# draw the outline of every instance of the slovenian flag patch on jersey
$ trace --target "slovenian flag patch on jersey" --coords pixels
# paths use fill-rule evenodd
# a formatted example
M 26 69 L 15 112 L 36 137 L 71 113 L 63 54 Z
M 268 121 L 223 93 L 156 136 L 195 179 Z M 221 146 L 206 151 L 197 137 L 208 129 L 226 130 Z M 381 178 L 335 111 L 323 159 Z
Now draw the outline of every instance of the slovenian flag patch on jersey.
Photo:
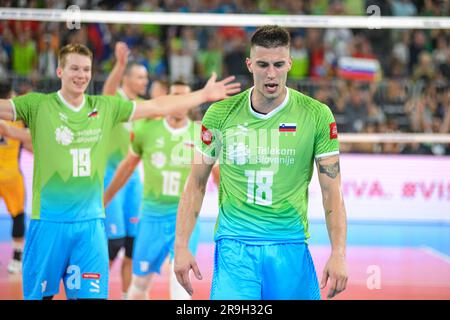
M 280 123 L 279 128 L 279 132 L 296 132 L 297 128 L 296 123 Z

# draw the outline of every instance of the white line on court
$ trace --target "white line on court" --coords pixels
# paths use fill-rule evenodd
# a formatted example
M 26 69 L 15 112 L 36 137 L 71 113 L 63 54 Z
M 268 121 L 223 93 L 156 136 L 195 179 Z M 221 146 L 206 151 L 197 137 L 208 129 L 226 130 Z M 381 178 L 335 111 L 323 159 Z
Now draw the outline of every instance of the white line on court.
M 445 262 L 450 264 L 450 257 L 444 253 L 443 253 L 432 248 L 428 246 L 422 246 L 421 245 L 420 250 L 432 256 L 440 259 L 444 261 Z

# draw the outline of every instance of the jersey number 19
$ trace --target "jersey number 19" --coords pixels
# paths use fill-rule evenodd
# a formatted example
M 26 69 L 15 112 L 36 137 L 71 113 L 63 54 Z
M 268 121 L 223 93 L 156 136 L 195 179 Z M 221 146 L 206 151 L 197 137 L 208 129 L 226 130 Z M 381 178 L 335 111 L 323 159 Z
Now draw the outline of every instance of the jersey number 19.
M 81 148 L 79 149 L 70 149 L 70 152 L 72 156 L 73 162 L 73 177 L 79 177 L 90 176 L 91 172 L 90 148 Z

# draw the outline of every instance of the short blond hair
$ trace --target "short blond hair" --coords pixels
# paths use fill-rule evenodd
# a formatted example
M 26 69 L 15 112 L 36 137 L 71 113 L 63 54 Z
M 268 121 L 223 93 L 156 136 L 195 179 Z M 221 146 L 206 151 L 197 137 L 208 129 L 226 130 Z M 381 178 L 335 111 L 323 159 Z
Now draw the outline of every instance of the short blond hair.
M 64 46 L 59 50 L 58 57 L 58 66 L 62 68 L 64 67 L 66 63 L 66 59 L 69 54 L 77 54 L 86 56 L 90 58 L 91 62 L 93 61 L 93 54 L 91 50 L 86 46 L 82 44 L 69 44 Z

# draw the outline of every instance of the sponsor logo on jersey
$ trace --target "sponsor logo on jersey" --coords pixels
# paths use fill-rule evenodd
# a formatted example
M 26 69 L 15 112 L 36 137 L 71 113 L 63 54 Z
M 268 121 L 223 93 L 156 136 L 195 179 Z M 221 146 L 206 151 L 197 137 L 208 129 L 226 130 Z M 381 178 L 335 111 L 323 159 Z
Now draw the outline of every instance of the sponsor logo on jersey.
M 237 129 L 242 131 L 243 133 L 247 133 L 249 129 L 246 127 L 248 124 L 247 122 L 242 125 L 238 124 L 240 125 L 237 125 Z
M 138 217 L 131 217 L 129 220 L 129 222 L 134 224 L 138 223 L 139 219 Z
M 98 117 L 98 112 L 96 108 L 94 108 L 94 110 L 88 114 L 88 118 L 94 118 Z
M 133 125 L 132 124 L 131 122 L 125 122 L 121 124 L 123 125 L 123 127 L 129 132 L 133 131 L 132 130 Z
M 154 166 L 159 169 L 163 168 L 165 165 L 167 160 L 165 154 L 161 152 L 156 152 L 151 155 L 151 161 Z
M 96 281 L 91 281 L 90 284 L 91 287 L 90 287 L 89 291 L 93 293 L 100 293 L 100 287 L 99 280 L 94 280 Z
M 68 116 L 65 114 L 60 112 L 59 114 L 60 118 L 60 120 L 67 123 L 68 121 Z
M 83 279 L 100 279 L 101 275 L 98 273 L 83 273 L 82 276 Z
M 145 261 L 139 261 L 140 271 L 143 272 L 147 272 L 149 269 L 149 262 Z
M 55 132 L 56 140 L 59 144 L 61 144 L 65 146 L 71 144 L 73 140 L 73 135 L 72 131 L 68 128 L 64 126 L 61 126 L 57 128 Z
M 163 137 L 161 137 L 157 139 L 156 142 L 156 147 L 159 148 L 163 148 L 165 144 L 165 141 Z
M 47 284 L 47 280 L 44 280 L 41 284 L 41 291 L 43 294 L 46 290 Z
M 329 124 L 330 132 L 330 139 L 337 139 L 338 135 L 337 127 L 336 122 L 334 122 Z
M 202 129 L 201 136 L 202 142 L 206 144 L 206 145 L 210 145 L 212 141 L 213 136 L 210 130 L 209 130 L 204 126 L 202 124 Z
M 297 128 L 296 123 L 280 123 L 279 128 L 279 132 L 296 132 Z

